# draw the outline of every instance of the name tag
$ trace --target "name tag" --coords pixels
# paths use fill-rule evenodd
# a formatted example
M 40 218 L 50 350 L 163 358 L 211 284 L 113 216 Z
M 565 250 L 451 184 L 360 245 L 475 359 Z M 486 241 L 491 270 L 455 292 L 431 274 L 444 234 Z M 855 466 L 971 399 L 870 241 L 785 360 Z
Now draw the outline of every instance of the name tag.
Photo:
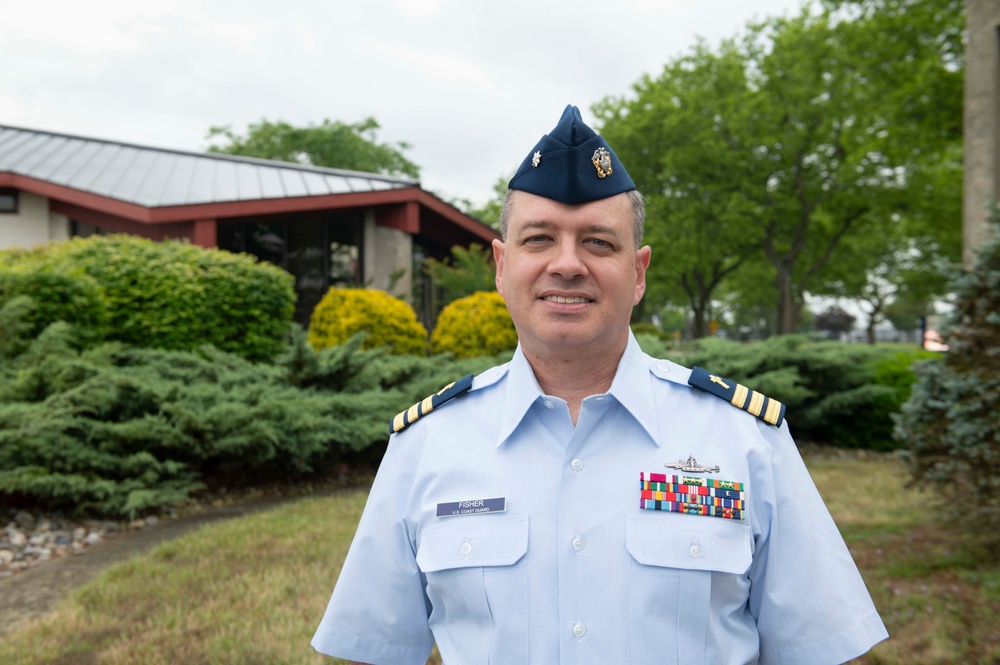
M 481 514 L 495 512 L 505 512 L 506 497 L 498 497 L 500 498 L 479 499 L 437 504 L 436 516 L 440 517 Z

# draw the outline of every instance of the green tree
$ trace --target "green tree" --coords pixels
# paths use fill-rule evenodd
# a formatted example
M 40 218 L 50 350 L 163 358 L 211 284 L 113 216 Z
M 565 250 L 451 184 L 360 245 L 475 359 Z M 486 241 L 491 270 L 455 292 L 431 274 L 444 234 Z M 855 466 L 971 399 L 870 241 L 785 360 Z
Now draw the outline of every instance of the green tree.
M 955 296 L 955 306 L 945 333 L 948 350 L 940 360 L 917 365 L 918 380 L 896 423 L 896 438 L 909 448 L 911 469 L 916 485 L 934 485 L 941 502 L 942 514 L 977 538 L 992 546 L 992 559 L 1000 549 L 1000 420 L 997 416 L 1000 411 L 1000 312 L 1000 228 L 994 223 L 994 233 L 978 253 L 977 263 L 970 272 L 955 269 L 952 285 Z
M 463 210 L 469 215 L 478 219 L 495 230 L 500 232 L 500 215 L 503 201 L 508 189 L 507 185 L 513 174 L 498 177 L 492 188 L 493 196 L 482 204 L 476 204 L 469 200 L 463 199 L 455 201 L 455 205 Z
M 259 123 L 250 125 L 245 136 L 238 135 L 230 126 L 211 127 L 207 139 L 225 139 L 225 144 L 210 146 L 209 151 L 214 152 L 277 160 L 315 166 L 338 168 L 396 176 L 419 177 L 419 168 L 403 154 L 410 146 L 406 143 L 380 143 L 376 137 L 380 126 L 372 116 L 358 123 L 352 124 L 324 119 L 322 124 L 296 127 L 282 121 L 272 122 L 264 119 Z
M 673 283 L 661 293 L 676 299 L 678 288 L 688 296 L 696 315 L 737 272 L 766 260 L 769 279 L 740 280 L 732 290 L 768 290 L 768 281 L 776 307 L 776 332 L 795 331 L 807 294 L 833 282 L 832 266 L 864 275 L 896 254 L 891 244 L 882 252 L 842 252 L 842 248 L 853 239 L 885 235 L 904 239 L 927 233 L 930 219 L 938 218 L 937 246 L 946 252 L 951 244 L 940 239 L 955 229 L 940 230 L 941 213 L 956 204 L 954 147 L 960 111 L 951 101 L 936 107 L 933 100 L 945 93 L 960 101 L 961 61 L 954 52 L 954 28 L 961 25 L 961 7 L 951 0 L 837 2 L 829 1 L 818 14 L 807 8 L 797 17 L 774 19 L 750 26 L 744 38 L 725 42 L 716 54 L 700 44 L 693 53 L 668 63 L 660 77 L 640 79 L 631 98 L 607 99 L 595 108 L 605 134 L 650 200 L 650 241 L 663 266 L 650 276 Z M 899 217 L 907 222 L 897 231 L 886 233 Z
M 722 281 L 741 266 L 762 240 L 757 230 L 745 224 L 745 218 L 754 214 L 756 204 L 740 187 L 752 174 L 746 171 L 753 166 L 746 150 L 737 149 L 741 140 L 731 129 L 747 122 L 742 96 L 748 85 L 745 59 L 733 42 L 726 42 L 717 55 L 700 43 L 692 53 L 668 63 L 659 79 L 645 77 L 633 87 L 638 95 L 633 99 L 606 100 L 594 109 L 604 121 L 602 132 L 615 149 L 648 201 L 646 238 L 656 257 L 649 271 L 647 299 L 655 306 L 665 301 L 685 300 L 693 315 L 692 325 L 694 337 L 706 336 L 713 298 Z
M 435 285 L 445 292 L 440 302 L 445 305 L 455 300 L 480 292 L 495 291 L 495 268 L 493 261 L 491 248 L 474 243 L 468 247 L 454 246 L 451 250 L 451 257 L 440 261 L 430 258 L 425 260 L 425 269 Z

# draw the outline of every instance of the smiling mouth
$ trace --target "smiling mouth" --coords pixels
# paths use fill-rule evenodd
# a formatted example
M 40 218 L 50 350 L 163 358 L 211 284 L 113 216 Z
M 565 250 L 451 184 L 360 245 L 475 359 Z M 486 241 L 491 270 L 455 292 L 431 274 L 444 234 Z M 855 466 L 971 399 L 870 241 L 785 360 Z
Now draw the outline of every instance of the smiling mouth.
M 551 295 L 543 297 L 542 300 L 564 304 L 579 304 L 593 302 L 589 299 L 581 296 L 567 297 Z

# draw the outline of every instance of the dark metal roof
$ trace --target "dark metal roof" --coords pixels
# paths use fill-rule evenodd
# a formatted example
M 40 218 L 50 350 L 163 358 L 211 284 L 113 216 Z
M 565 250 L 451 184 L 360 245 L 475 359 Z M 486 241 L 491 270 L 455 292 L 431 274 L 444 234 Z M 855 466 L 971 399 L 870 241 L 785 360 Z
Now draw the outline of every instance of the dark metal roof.
M 9 172 L 93 194 L 147 207 L 156 207 L 286 198 L 420 187 L 418 181 L 369 173 L 317 167 L 214 153 L 199 153 L 149 147 L 0 125 L 0 173 Z

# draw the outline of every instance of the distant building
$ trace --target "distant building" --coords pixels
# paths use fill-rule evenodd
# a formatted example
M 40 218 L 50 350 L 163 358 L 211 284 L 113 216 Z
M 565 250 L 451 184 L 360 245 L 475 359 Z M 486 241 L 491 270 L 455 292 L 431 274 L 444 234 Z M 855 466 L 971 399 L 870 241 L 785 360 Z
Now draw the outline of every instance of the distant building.
M 989 230 L 987 206 L 998 201 L 1000 190 L 1000 3 L 995 0 L 968 0 L 966 22 L 967 35 L 965 71 L 964 112 L 963 263 L 970 268 L 975 258 L 975 249 L 982 245 Z
M 156 240 L 179 238 L 204 247 L 249 253 L 280 266 L 295 276 L 298 301 L 295 319 L 305 324 L 314 306 L 330 286 L 369 286 L 401 295 L 421 294 L 421 302 L 412 303 L 424 323 L 434 320 L 434 290 L 421 269 L 424 258 L 445 258 L 453 245 L 489 244 L 499 233 L 421 188 L 418 181 L 374 174 L 225 155 L 161 149 L 0 125 L 0 248 L 29 247 L 75 236 L 123 232 Z

